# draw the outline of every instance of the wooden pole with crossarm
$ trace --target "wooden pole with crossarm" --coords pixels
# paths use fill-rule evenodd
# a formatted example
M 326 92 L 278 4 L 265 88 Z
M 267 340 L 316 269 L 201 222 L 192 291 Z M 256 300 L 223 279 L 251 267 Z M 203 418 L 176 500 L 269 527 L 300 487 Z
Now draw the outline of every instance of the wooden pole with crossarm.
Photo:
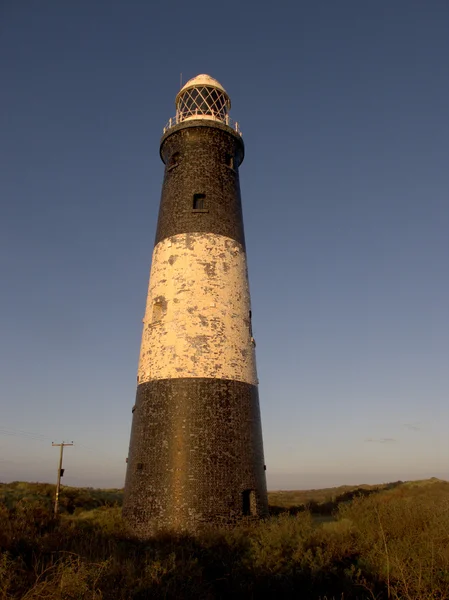
M 59 504 L 60 482 L 62 475 L 63 477 L 64 469 L 62 468 L 63 454 L 63 450 L 65 446 L 74 446 L 73 440 L 71 443 L 67 443 L 63 442 L 59 444 L 52 442 L 52 446 L 56 446 L 60 447 L 60 452 L 58 468 L 57 475 L 57 480 L 55 497 L 54 512 L 56 518 L 58 514 Z

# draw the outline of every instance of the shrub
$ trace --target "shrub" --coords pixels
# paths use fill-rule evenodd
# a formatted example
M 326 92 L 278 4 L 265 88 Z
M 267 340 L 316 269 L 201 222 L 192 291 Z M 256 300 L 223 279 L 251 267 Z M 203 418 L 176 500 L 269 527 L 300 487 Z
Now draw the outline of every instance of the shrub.
M 224 530 L 207 530 L 194 537 L 167 533 L 158 535 L 144 543 L 129 538 L 121 519 L 120 506 L 108 506 L 101 490 L 68 491 L 74 505 L 85 499 L 86 507 L 78 506 L 54 520 L 51 503 L 51 487 L 41 487 L 42 497 L 35 493 L 37 488 L 14 484 L 0 502 L 0 600 L 64 599 L 69 600 L 142 600 L 146 598 L 259 598 L 263 597 L 360 600 L 364 599 L 447 600 L 449 596 L 449 485 L 438 482 L 429 485 L 395 485 L 376 493 L 357 495 L 348 500 L 348 489 L 339 493 L 344 499 L 333 522 L 318 523 L 311 513 L 303 508 L 294 515 L 285 513 L 262 522 Z

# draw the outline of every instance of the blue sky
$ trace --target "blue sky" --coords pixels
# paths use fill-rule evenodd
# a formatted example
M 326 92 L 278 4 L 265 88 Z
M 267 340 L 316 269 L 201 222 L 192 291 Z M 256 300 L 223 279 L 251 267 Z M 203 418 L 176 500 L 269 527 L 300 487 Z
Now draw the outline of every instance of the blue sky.
M 247 151 L 241 175 L 268 482 L 270 488 L 302 488 L 436 476 L 449 479 L 449 268 L 449 4 L 444 0 L 320 0 L 277 2 L 208 3 L 207 10 L 184 3 L 135 0 L 3 1 L 0 5 L 0 481 L 19 479 L 54 481 L 58 456 L 50 441 L 74 440 L 76 445 L 65 452 L 65 485 L 122 486 L 124 477 L 143 315 L 163 172 L 158 153 L 162 128 L 173 113 L 179 82 L 204 72 L 220 80 L 232 98 L 231 116 L 241 124 Z

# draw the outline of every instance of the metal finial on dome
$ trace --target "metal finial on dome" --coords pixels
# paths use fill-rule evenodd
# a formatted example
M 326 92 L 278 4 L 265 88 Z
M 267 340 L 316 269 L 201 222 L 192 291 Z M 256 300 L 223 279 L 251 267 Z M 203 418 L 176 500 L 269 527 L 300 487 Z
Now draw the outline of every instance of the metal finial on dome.
M 205 74 L 199 74 L 187 82 L 178 93 L 176 97 L 176 116 L 172 118 L 164 129 L 164 133 L 169 129 L 175 125 L 188 120 L 202 119 L 218 121 L 232 127 L 240 134 L 239 128 L 237 123 L 232 123 L 228 113 L 231 107 L 231 101 L 226 91 L 220 83 L 209 75 Z

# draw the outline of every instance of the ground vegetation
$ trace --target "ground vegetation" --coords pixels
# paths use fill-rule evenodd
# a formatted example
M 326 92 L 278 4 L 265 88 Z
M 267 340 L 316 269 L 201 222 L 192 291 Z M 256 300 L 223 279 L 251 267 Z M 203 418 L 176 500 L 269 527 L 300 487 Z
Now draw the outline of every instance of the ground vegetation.
M 54 485 L 24 483 L 0 484 L 0 600 L 109 600 L 251 598 L 300 598 L 306 600 L 354 600 L 361 599 L 449 600 L 449 483 L 437 480 L 422 482 L 399 482 L 383 486 L 364 486 L 304 492 L 274 492 L 270 494 L 271 516 L 265 521 L 228 530 L 205 530 L 197 536 L 163 533 L 146 542 L 133 541 L 121 519 L 122 491 L 64 487 L 61 496 L 61 515 L 55 520 L 53 513 Z

